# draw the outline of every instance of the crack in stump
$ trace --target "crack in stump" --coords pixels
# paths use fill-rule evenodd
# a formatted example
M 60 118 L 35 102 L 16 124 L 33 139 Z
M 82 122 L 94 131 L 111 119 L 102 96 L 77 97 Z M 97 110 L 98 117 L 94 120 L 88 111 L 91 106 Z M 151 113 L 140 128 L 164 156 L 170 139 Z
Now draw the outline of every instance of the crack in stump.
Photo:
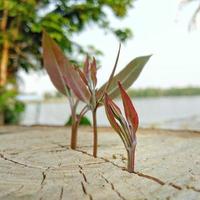
M 79 172 L 83 177 L 83 178 L 86 184 L 87 183 L 88 183 L 86 176 L 83 171 L 83 167 L 80 165 L 78 165 L 80 169 Z
M 43 185 L 46 178 L 46 175 L 44 171 L 42 173 L 42 178 L 41 185 Z
M 147 179 L 150 180 L 151 180 L 157 183 L 158 184 L 163 185 L 161 186 L 168 184 L 164 181 L 163 181 L 160 179 L 156 177 L 145 174 L 138 172 L 133 172 L 134 174 Z M 110 163 L 116 167 L 120 169 L 128 171 L 123 167 L 122 167 L 107 159 L 102 157 L 96 157 L 98 158 Z M 168 185 L 174 188 L 174 189 L 181 190 L 183 189 L 179 186 L 173 183 L 169 183 Z M 82 150 L 75 150 L 77 151 L 87 155 L 91 157 L 93 157 L 93 155 L 86 152 Z
M 125 200 L 126 200 L 126 198 L 122 196 L 120 192 L 117 190 L 116 189 L 114 185 L 114 184 L 101 174 L 99 175 L 110 185 L 112 190 L 117 194 L 120 199 Z
M 139 176 L 153 181 L 163 186 L 164 185 L 168 185 L 172 187 L 177 190 L 181 190 L 184 189 L 180 186 L 173 183 L 172 182 L 168 183 L 156 177 L 150 175 L 144 174 L 140 172 L 133 172 L 134 174 Z M 105 158 L 101 157 L 96 157 L 98 158 L 104 161 L 105 162 L 101 162 L 97 163 L 100 164 L 108 162 L 112 164 L 114 166 L 120 169 L 125 170 L 127 169 L 123 167 L 118 165 L 111 161 Z M 93 155 L 89 153 L 88 153 L 85 151 L 78 149 L 74 150 L 81 153 L 82 153 L 91 157 L 93 157 Z M 195 192 L 200 192 L 200 189 L 196 189 L 195 187 L 186 186 L 186 189 L 191 190 L 193 190 Z M 66 148 L 66 146 L 62 145 L 62 146 Z
M 62 200 L 63 198 L 63 193 L 64 189 L 62 185 L 59 197 L 59 200 Z
M 40 169 L 44 169 L 41 167 L 28 165 L 15 160 L 13 160 L 9 158 L 8 158 L 1 153 L 0 154 L 0 158 L 1 158 L 7 161 L 11 162 L 15 164 L 29 168 Z
M 40 184 L 41 185 L 40 190 L 41 191 L 43 189 L 45 181 L 47 177 L 47 173 L 46 175 L 47 171 L 51 168 L 49 167 L 45 169 L 42 173 L 42 180 Z
M 200 194 L 200 189 L 195 188 L 194 186 L 190 186 L 186 185 L 186 188 L 189 190 L 194 190 L 192 191 L 199 192 Z
M 83 193 L 89 197 L 89 200 L 93 200 L 92 196 L 90 195 L 92 194 L 87 193 L 86 187 L 85 186 L 83 182 L 81 180 L 81 184 L 83 192 Z
M 161 185 L 165 185 L 166 183 L 163 181 L 153 176 L 148 175 L 138 172 L 132 172 L 135 174 L 141 177 L 142 177 L 152 180 L 157 183 Z
M 82 175 L 84 182 L 81 181 L 82 191 L 83 189 L 84 194 L 88 196 L 89 198 L 89 200 L 93 200 L 92 195 L 88 193 L 87 194 L 86 185 L 85 187 L 84 183 L 89 184 L 87 180 L 86 175 L 84 173 L 83 168 L 80 164 L 79 166 L 78 164 L 79 170 L 80 168 L 79 173 Z

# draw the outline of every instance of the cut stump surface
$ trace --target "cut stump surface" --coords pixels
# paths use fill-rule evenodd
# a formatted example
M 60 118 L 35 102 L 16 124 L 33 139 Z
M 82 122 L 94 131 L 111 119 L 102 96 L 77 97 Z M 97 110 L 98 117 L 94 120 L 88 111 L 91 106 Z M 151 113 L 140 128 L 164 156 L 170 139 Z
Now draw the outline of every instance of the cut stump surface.
M 71 150 L 69 146 L 70 138 L 70 129 L 63 127 L 41 127 L 0 127 L 0 199 L 11 200 L 87 200 L 148 200 L 162 199 L 170 200 L 174 199 L 187 200 L 196 200 L 200 199 L 200 133 L 195 132 L 179 131 L 143 130 L 139 130 L 138 135 L 138 143 L 136 153 L 136 172 L 131 174 L 124 170 L 127 162 L 126 158 L 127 156 L 122 143 L 118 135 L 108 128 L 99 128 L 99 139 L 98 158 L 93 158 L 91 154 L 92 150 L 92 129 L 84 128 L 79 128 L 79 142 L 77 151 Z

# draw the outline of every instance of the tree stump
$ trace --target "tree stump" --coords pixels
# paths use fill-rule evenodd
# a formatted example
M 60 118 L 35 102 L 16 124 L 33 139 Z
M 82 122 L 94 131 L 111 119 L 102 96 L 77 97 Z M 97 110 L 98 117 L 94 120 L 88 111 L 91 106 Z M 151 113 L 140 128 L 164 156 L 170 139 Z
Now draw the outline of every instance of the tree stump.
M 138 135 L 138 143 L 136 151 L 136 173 L 129 173 L 123 168 L 127 166 L 126 152 L 118 135 L 108 128 L 98 128 L 99 136 L 98 158 L 92 158 L 92 130 L 89 128 L 79 128 L 79 141 L 77 151 L 71 150 L 69 146 L 70 138 L 70 129 L 65 127 L 23 127 L 0 127 L 0 199 L 11 200 L 72 200 L 102 200 L 106 199 L 111 200 L 123 200 L 166 199 L 195 200 L 200 199 L 200 134 L 196 132 L 151 130 L 152 129 L 139 130 Z

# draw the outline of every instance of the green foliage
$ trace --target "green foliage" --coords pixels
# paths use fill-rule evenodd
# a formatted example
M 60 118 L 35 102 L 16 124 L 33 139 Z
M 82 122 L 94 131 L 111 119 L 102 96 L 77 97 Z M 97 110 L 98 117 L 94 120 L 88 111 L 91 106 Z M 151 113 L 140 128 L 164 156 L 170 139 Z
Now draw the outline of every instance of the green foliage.
M 3 114 L 4 122 L 6 124 L 18 124 L 20 119 L 20 117 L 22 113 L 25 109 L 25 107 L 24 103 L 21 102 L 16 99 L 17 92 L 14 90 L 6 90 L 2 88 L 0 88 L 0 113 Z
M 80 123 L 79 124 L 83 126 L 91 126 L 91 122 L 90 121 L 87 117 L 83 116 L 82 116 L 80 120 Z M 71 126 L 72 124 L 72 117 L 70 116 L 65 125 L 67 126 Z
M 142 56 L 134 59 L 125 67 L 117 74 L 113 77 L 109 87 L 108 89 L 108 93 L 111 98 L 116 98 L 119 94 L 118 85 L 117 87 L 117 82 L 120 80 L 124 88 L 127 89 L 135 82 L 138 77 L 151 56 Z M 102 92 L 106 86 L 106 82 L 99 90 L 98 92 L 101 93 L 103 93 Z
M 165 89 L 155 88 L 137 89 L 130 89 L 128 92 L 128 94 L 132 97 L 153 97 L 170 96 L 193 96 L 200 95 L 200 88 L 198 87 L 185 87 L 183 88 L 173 88 Z
M 9 46 L 9 51 L 12 56 L 9 57 L 9 75 L 12 76 L 18 71 L 19 67 L 23 68 L 27 72 L 31 69 L 39 70 L 41 66 L 41 32 L 44 27 L 53 39 L 54 38 L 61 48 L 70 56 L 71 60 L 74 60 L 72 55 L 76 54 L 85 54 L 89 51 L 78 44 L 72 39 L 74 34 L 82 32 L 87 26 L 96 25 L 105 30 L 111 32 L 119 38 L 119 40 L 124 41 L 131 36 L 131 32 L 129 28 L 119 29 L 114 29 L 111 25 L 105 8 L 109 8 L 117 18 L 121 18 L 125 17 L 129 8 L 131 7 L 134 0 L 89 0 L 84 1 L 68 0 L 59 0 L 55 1 L 47 0 L 31 0 L 27 1 L 15 0 L 2 0 L 0 3 L 0 18 L 2 18 L 4 12 L 6 9 L 8 16 L 8 21 L 6 27 L 6 36 L 9 40 L 10 48 Z M 5 39 L 5 35 L 0 32 L 0 46 L 2 45 Z M 100 54 L 100 52 L 92 46 L 88 48 L 95 54 Z

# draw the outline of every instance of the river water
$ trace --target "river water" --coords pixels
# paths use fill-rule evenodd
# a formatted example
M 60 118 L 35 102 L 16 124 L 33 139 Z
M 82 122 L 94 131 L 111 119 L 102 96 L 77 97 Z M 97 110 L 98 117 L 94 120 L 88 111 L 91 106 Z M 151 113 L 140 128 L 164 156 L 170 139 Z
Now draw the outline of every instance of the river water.
M 140 121 L 140 127 L 162 128 L 167 129 L 173 129 L 196 130 L 200 131 L 200 96 L 184 96 L 182 97 L 177 97 L 143 98 L 137 98 L 133 99 L 134 104 L 139 115 Z M 21 120 L 21 124 L 26 125 L 40 124 L 47 125 L 64 125 L 70 115 L 70 110 L 66 99 L 66 102 L 52 103 L 53 102 L 39 103 L 27 103 L 26 110 Z M 98 109 L 98 126 L 109 126 L 109 123 L 106 117 L 105 112 L 103 107 Z M 119 99 L 114 101 L 122 108 L 122 103 Z M 91 120 L 91 113 L 86 114 Z

